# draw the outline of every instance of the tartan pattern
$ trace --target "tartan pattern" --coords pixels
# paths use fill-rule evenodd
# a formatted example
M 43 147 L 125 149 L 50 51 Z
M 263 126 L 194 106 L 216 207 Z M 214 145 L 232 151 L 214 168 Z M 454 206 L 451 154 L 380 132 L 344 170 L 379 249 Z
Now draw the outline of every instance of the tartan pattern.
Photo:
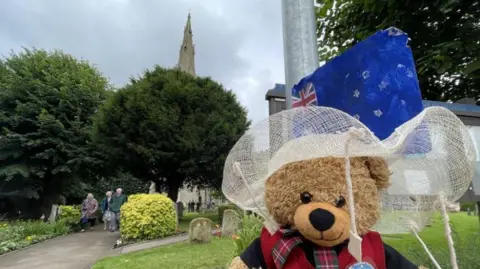
M 290 253 L 294 248 L 303 243 L 302 237 L 294 235 L 294 231 L 286 229 L 279 230 L 283 234 L 283 238 L 277 242 L 272 250 L 272 256 L 275 264 L 278 269 L 282 269 L 285 264 Z M 339 264 L 336 252 L 332 248 L 318 247 L 314 251 L 315 269 L 339 269 Z
M 316 263 L 315 269 L 338 269 L 339 267 L 339 263 L 338 258 L 336 252 L 331 248 L 319 247 L 314 251 L 315 265 Z

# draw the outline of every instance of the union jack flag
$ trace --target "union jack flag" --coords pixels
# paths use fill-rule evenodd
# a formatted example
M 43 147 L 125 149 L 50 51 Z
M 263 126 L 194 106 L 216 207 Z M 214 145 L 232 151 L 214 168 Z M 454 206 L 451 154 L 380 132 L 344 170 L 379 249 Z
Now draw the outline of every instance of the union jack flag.
M 314 87 L 312 83 L 308 83 L 306 87 L 305 87 L 301 90 L 295 93 L 296 92 L 293 93 L 292 98 L 292 106 L 293 108 L 298 107 L 304 107 L 313 105 L 317 105 L 317 101 L 316 92 Z

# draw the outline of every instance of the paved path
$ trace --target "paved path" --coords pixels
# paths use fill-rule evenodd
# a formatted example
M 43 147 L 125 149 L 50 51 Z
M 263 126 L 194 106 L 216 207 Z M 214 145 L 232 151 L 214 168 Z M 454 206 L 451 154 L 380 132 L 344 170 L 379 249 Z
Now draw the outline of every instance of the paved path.
M 118 255 L 121 250 L 112 248 L 119 236 L 118 232 L 112 233 L 103 231 L 103 225 L 97 225 L 93 231 L 89 231 L 82 233 L 78 233 L 56 238 L 40 243 L 34 245 L 28 248 L 0 256 L 0 268 L 5 269 L 83 269 L 88 268 L 101 258 L 113 255 Z
M 121 252 L 122 254 L 137 251 L 142 250 L 159 247 L 162 246 L 181 242 L 188 241 L 188 233 L 185 233 L 185 234 L 174 236 L 169 237 L 161 239 L 153 240 L 136 244 L 128 245 L 122 248 Z M 214 229 L 211 234 L 214 234 L 219 231 L 221 230 L 219 229 Z

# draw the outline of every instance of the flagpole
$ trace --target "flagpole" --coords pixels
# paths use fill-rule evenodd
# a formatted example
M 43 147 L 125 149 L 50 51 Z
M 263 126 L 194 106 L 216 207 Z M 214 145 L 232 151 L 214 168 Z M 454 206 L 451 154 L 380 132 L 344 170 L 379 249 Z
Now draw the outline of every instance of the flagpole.
M 282 0 L 282 18 L 283 30 L 284 54 L 286 89 L 285 87 L 286 105 L 287 109 L 292 108 L 292 101 L 291 90 L 296 83 L 304 77 L 312 73 L 319 65 L 316 30 L 316 22 L 314 0 Z

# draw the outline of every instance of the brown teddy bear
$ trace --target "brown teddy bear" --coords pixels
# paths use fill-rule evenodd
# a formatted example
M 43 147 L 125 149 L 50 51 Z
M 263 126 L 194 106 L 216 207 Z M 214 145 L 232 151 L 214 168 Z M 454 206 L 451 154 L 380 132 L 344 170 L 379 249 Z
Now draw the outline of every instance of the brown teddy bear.
M 470 184 L 474 172 L 475 150 L 467 129 L 455 115 L 446 109 L 435 107 L 428 108 L 414 118 L 398 127 L 387 139 L 380 140 L 364 125 L 354 117 L 335 109 L 326 107 L 309 107 L 291 109 L 275 114 L 253 126 L 234 146 L 226 159 L 222 187 L 225 196 L 244 210 L 250 210 L 263 217 L 265 221 L 260 237 L 253 241 L 231 264 L 230 269 L 262 268 L 267 269 L 306 269 L 310 268 L 339 269 L 415 269 L 419 267 L 408 260 L 392 247 L 384 243 L 379 233 L 372 231 L 379 220 L 389 222 L 386 226 L 380 225 L 374 228 L 418 232 L 426 219 L 418 219 L 422 211 L 431 211 L 436 202 L 431 200 L 443 197 L 455 201 L 461 197 Z M 415 172 L 420 176 L 414 176 L 406 172 Z
M 280 226 L 280 230 L 272 235 L 264 228 L 260 236 L 238 257 L 231 264 L 230 269 L 265 268 L 271 269 L 348 268 L 356 262 L 347 249 L 350 227 L 350 218 L 346 204 L 345 158 L 323 157 L 287 163 L 268 177 L 265 184 L 265 203 L 270 214 Z M 378 269 L 410 269 L 419 268 L 393 248 L 383 242 L 379 234 L 370 230 L 379 218 L 379 208 L 380 200 L 379 191 L 388 187 L 390 174 L 387 163 L 380 157 L 350 157 L 352 183 L 355 202 L 356 221 L 358 233 L 363 237 L 362 250 L 364 260 Z M 368 266 L 352 268 L 373 268 Z

